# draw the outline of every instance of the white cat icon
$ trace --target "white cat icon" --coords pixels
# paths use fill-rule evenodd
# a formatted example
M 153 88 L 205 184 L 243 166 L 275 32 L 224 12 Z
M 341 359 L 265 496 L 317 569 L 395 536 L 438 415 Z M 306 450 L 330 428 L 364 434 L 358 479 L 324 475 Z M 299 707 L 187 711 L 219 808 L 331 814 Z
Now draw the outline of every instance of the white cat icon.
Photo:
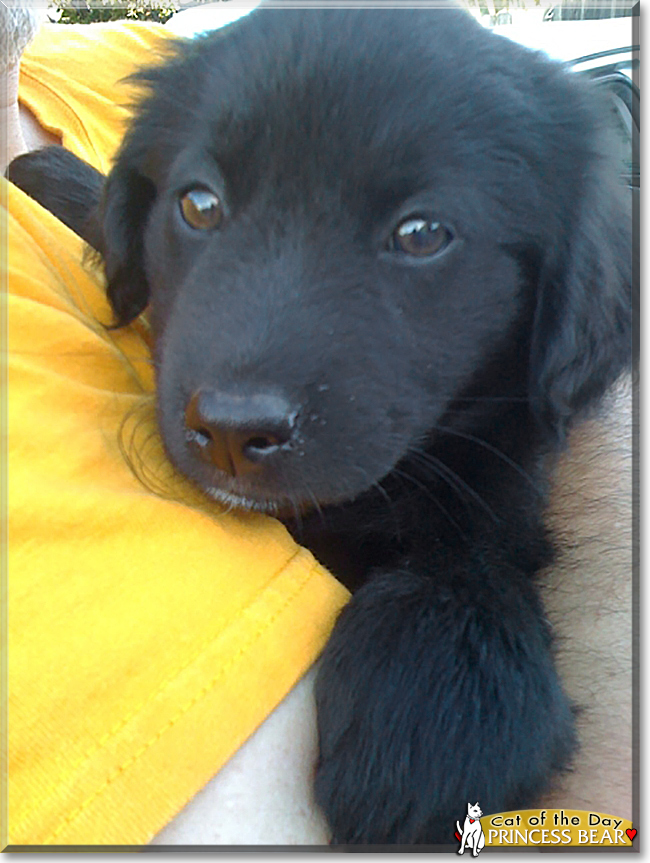
M 474 805 L 468 802 L 467 813 L 462 830 L 457 820 L 457 834 L 460 838 L 461 844 L 458 854 L 462 855 L 467 847 L 472 849 L 472 855 L 476 858 L 485 845 L 485 839 L 480 819 L 483 814 L 478 802 Z

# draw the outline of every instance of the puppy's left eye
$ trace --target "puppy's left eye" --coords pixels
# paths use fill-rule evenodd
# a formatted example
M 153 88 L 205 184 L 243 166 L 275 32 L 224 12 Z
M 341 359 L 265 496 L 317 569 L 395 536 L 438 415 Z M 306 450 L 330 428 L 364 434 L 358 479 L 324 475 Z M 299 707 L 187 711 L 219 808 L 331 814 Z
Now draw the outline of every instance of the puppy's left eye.
M 206 188 L 198 188 L 191 189 L 184 193 L 180 199 L 180 208 L 183 219 L 191 227 L 198 230 L 210 230 L 219 227 L 223 217 L 223 212 L 220 200 L 216 194 Z
M 440 252 L 447 247 L 453 238 L 452 232 L 439 222 L 423 217 L 417 216 L 405 219 L 397 227 L 391 236 L 390 245 L 391 250 L 400 252 L 417 257 L 423 257 L 432 256 Z

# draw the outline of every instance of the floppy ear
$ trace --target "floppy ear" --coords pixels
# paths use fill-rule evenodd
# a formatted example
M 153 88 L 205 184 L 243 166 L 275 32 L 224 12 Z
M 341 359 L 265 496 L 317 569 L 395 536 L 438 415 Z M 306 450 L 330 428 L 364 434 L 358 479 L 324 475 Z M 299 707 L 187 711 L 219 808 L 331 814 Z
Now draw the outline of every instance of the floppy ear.
M 155 197 L 155 188 L 152 182 L 133 168 L 118 161 L 106 182 L 101 211 L 102 235 L 100 251 L 104 260 L 104 266 L 107 279 L 107 295 L 113 309 L 117 326 L 123 326 L 135 319 L 147 306 L 149 299 L 149 286 L 144 270 L 143 247 L 144 230 L 151 205 Z
M 632 192 L 620 184 L 604 163 L 601 172 L 592 168 L 586 179 L 582 199 L 564 242 L 551 250 L 542 268 L 532 339 L 530 393 L 532 402 L 539 417 L 561 436 L 574 417 L 594 403 L 615 381 L 632 360 L 634 266 L 632 248 Z

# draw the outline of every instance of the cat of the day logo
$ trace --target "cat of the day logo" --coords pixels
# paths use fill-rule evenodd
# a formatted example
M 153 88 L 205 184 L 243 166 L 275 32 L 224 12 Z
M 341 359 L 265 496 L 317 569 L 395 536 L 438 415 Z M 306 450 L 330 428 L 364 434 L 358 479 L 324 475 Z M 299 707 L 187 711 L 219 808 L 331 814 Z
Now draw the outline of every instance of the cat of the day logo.
M 468 803 L 463 827 L 457 820 L 455 835 L 461 844 L 458 853 L 462 855 L 468 848 L 475 858 L 484 847 L 610 847 L 630 847 L 638 833 L 630 820 L 587 810 L 549 809 L 512 811 L 483 816 L 478 800 L 476 804 Z
M 462 830 L 459 821 L 456 822 L 457 828 L 455 834 L 461 844 L 458 854 L 460 855 L 464 854 L 466 848 L 471 849 L 474 857 L 478 856 L 485 844 L 485 840 L 480 819 L 483 814 L 478 801 L 474 805 L 468 803 L 467 808 L 467 812 Z

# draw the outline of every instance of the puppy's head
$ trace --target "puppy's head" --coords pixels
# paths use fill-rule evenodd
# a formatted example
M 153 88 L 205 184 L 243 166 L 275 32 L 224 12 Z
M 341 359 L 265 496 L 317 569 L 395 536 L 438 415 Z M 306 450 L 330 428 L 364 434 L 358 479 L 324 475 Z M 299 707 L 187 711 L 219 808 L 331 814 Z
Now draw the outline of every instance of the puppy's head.
M 160 425 L 169 455 L 181 470 L 217 499 L 267 511 L 350 499 L 373 486 L 434 429 L 454 400 L 489 384 L 491 395 L 528 398 L 539 418 L 556 431 L 614 380 L 629 357 L 630 297 L 629 225 L 607 156 L 601 109 L 590 90 L 541 57 L 486 32 L 457 10 L 258 10 L 222 32 L 179 46 L 173 60 L 140 76 L 149 88 L 107 183 L 103 210 L 104 252 L 111 301 L 118 321 L 125 324 L 150 304 L 156 342 Z

